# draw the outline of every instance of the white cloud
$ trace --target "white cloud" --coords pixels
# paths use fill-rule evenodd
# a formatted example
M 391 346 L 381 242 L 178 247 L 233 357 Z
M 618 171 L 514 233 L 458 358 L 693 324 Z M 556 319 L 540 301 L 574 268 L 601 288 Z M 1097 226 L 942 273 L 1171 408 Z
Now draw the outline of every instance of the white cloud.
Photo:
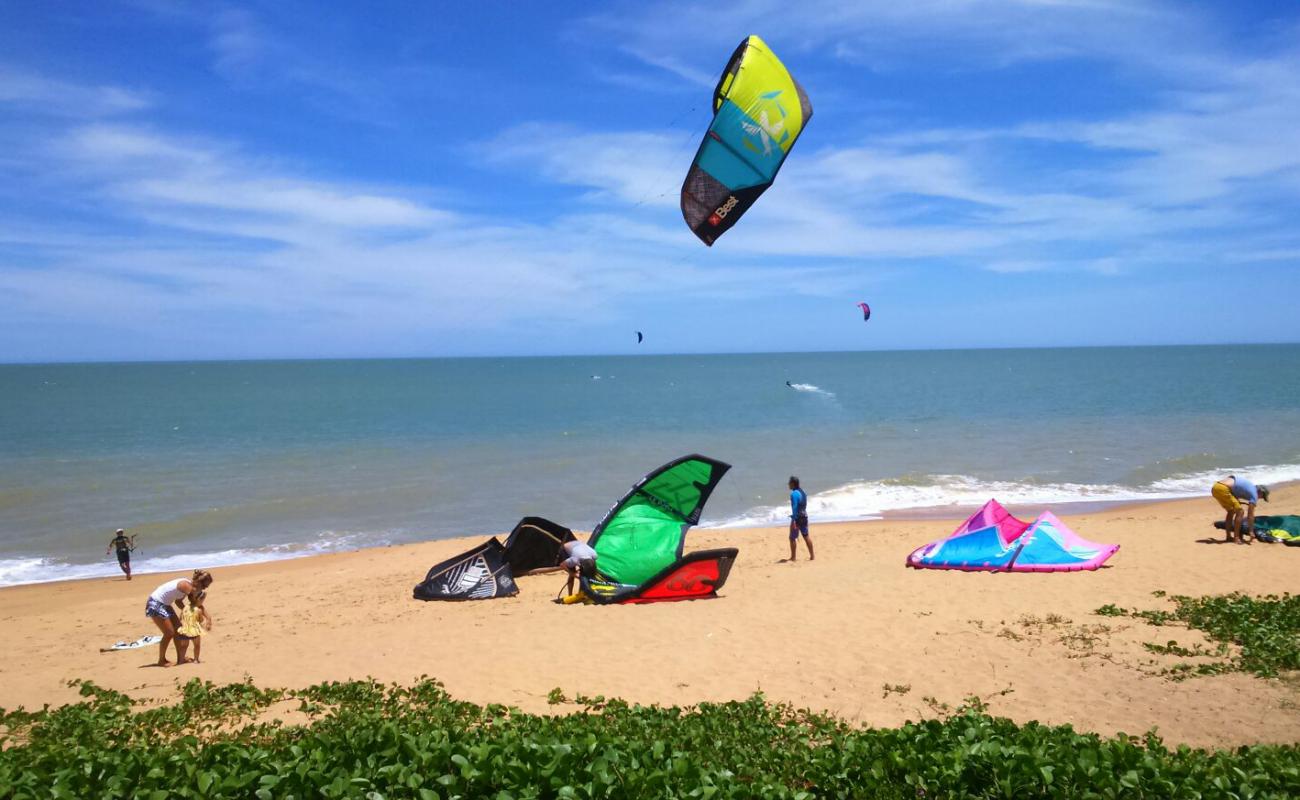
M 618 298 L 738 299 L 783 293 L 793 283 L 812 293 L 850 285 L 849 271 L 835 266 L 808 267 L 709 254 L 678 227 L 675 208 L 647 214 L 630 207 L 663 158 L 660 138 L 605 139 L 609 167 L 622 163 L 636 172 L 602 193 L 617 198 L 616 210 L 556 214 L 545 222 L 530 224 L 445 210 L 418 199 L 428 192 L 303 176 L 301 170 L 226 142 L 182 137 L 136 126 L 90 125 L 76 128 L 37 151 L 48 168 L 41 179 L 60 193 L 96 203 L 100 217 L 92 226 L 7 223 L 0 227 L 0 241 L 16 245 L 0 264 L 0 289 L 28 319 L 55 320 L 168 338 L 207 319 L 217 332 L 200 344 L 209 353 L 225 336 L 264 336 L 263 353 L 313 332 L 335 352 L 346 345 L 345 331 L 362 332 L 369 347 L 394 351 L 499 331 L 524 320 L 586 326 L 609 318 Z M 561 174 L 570 166 L 567 154 L 556 152 L 539 162 Z M 536 158 L 530 143 L 506 158 Z M 23 268 L 24 252 L 40 259 L 40 269 Z
M 143 110 L 152 104 L 150 95 L 146 92 L 110 85 L 87 86 L 63 81 L 0 65 L 0 107 L 8 105 L 20 108 L 29 113 L 62 117 L 79 117 L 88 118 L 120 115 Z
M 1289 147 L 1288 131 L 1300 129 L 1300 103 L 1290 103 L 1291 85 L 1226 79 L 1210 93 L 1180 93 L 1163 109 L 1095 121 L 1023 125 L 1005 129 L 929 131 L 864 139 L 859 145 L 810 149 L 801 142 L 771 189 L 714 251 L 733 254 L 844 259 L 943 259 L 996 271 L 1054 268 L 1116 274 L 1146 266 L 1172 266 L 1198 251 L 1202 258 L 1233 251 L 1257 212 L 1260 185 L 1296 203 L 1300 153 Z M 669 136 L 640 132 L 579 132 L 560 126 L 529 125 L 518 128 L 493 143 L 499 158 L 560 184 L 586 187 L 591 204 L 676 209 L 678 184 L 691 152 L 672 152 Z M 1040 173 L 1014 155 L 1046 140 L 1082 149 L 1086 165 Z M 1254 63 L 1248 71 L 1254 76 L 1275 76 L 1279 69 Z
M 405 198 L 363 187 L 277 175 L 265 164 L 253 163 L 231 151 L 131 128 L 99 125 L 80 129 L 69 137 L 60 153 L 73 161 L 79 171 L 98 174 L 104 181 L 100 189 L 117 199 L 153 211 L 152 220 L 165 222 L 166 214 L 179 209 L 178 224 L 185 228 L 185 215 L 194 211 L 223 212 L 236 216 L 241 222 L 264 223 L 287 219 L 306 224 L 352 228 L 421 228 L 450 222 L 454 215 Z
M 1193 77 L 1157 80 L 1142 111 L 986 128 L 913 129 L 895 108 L 892 126 L 854 127 L 818 120 L 832 135 L 801 141 L 773 187 L 716 247 L 706 250 L 687 232 L 678 212 L 678 191 L 708 114 L 678 130 L 602 130 L 543 122 L 511 126 L 472 152 L 480 162 L 525 184 L 518 194 L 542 207 L 521 216 L 480 214 L 431 187 L 375 184 L 343 179 L 229 140 L 176 135 L 163 127 L 42 117 L 42 131 L 74 126 L 6 157 L 32 176 L 17 190 L 58 198 L 77 211 L 59 225 L 3 220 L 0 289 L 28 317 L 130 325 L 142 334 L 177 330 L 200 318 L 252 325 L 275 347 L 275 330 L 337 342 L 359 330 L 378 350 L 394 342 L 435 342 L 519 325 L 577 328 L 617 316 L 619 302 L 744 300 L 792 293 L 841 296 L 886 273 L 909 278 L 943 266 L 1010 274 L 1071 271 L 1120 276 L 1189 264 L 1295 261 L 1300 235 L 1275 223 L 1262 237 L 1256 223 L 1295 211 L 1300 193 L 1300 158 L 1290 142 L 1300 125 L 1300 64 L 1292 53 L 1236 58 L 1197 47 L 1204 28 L 1153 4 L 925 2 L 915 5 L 816 5 L 791 18 L 787 4 L 741 1 L 735 10 L 744 24 L 781 17 L 781 47 L 813 63 L 834 45 L 844 58 L 888 64 L 912 44 L 954 49 L 969 64 L 1073 54 L 1147 64 L 1166 42 L 1185 35 L 1169 56 Z M 694 87 L 713 86 L 711 73 L 737 37 L 708 7 L 692 7 L 677 19 L 668 11 L 607 16 L 592 24 L 626 27 L 629 37 L 610 46 Z M 238 11 L 213 21 L 213 63 L 234 81 L 328 82 L 330 72 L 268 34 L 255 18 Z M 84 87 L 0 71 L 0 102 L 26 109 L 80 108 L 94 118 L 146 109 L 149 96 L 116 87 Z M 1021 157 L 1037 147 L 1070 150 L 1069 169 L 1049 157 Z
M 59 155 L 70 156 L 82 165 L 119 169 L 136 164 L 146 169 L 158 164 L 165 164 L 172 167 L 199 168 L 211 165 L 219 154 L 201 146 L 185 142 L 177 138 L 158 136 L 144 129 L 105 125 L 95 125 L 73 129 L 67 140 L 67 150 Z
M 1001 274 L 1019 274 L 1042 271 L 1050 269 L 1050 265 L 1041 262 L 1029 261 L 1012 261 L 999 261 L 987 264 L 983 268 L 989 271 Z
M 678 2 L 645 5 L 624 3 L 587 19 L 585 26 L 620 43 L 627 52 L 652 56 L 655 61 L 693 64 L 693 69 L 716 75 L 728 49 L 752 31 L 762 33 L 779 52 L 828 52 L 841 59 L 879 69 L 898 69 L 922 56 L 959 63 L 1003 65 L 1020 61 L 1080 56 L 1119 59 L 1129 62 L 1168 62 L 1184 51 L 1188 42 L 1209 35 L 1198 19 L 1179 6 L 1144 0 L 1112 2 L 1021 0 L 916 0 L 904 3 L 875 0 L 847 3 L 836 0 L 805 0 L 793 14 L 789 4 L 772 0 L 737 0 L 722 5 Z
M 650 52 L 639 52 L 634 48 L 626 48 L 627 52 L 650 66 L 660 69 L 697 86 L 711 90 L 715 87 L 717 76 L 712 74 L 705 70 L 693 67 L 677 58 Z
M 1225 260 L 1236 263 L 1263 262 L 1290 262 L 1300 265 L 1300 247 L 1292 247 L 1288 248 L 1249 250 L 1227 254 Z
M 653 132 L 583 132 L 569 125 L 533 123 L 516 126 L 500 134 L 480 149 L 485 161 L 532 170 L 558 184 L 596 189 L 599 196 L 616 199 L 626 204 L 668 207 L 677 207 L 685 170 L 702 134 L 696 131 L 672 134 Z
M 458 68 L 431 63 L 427 57 L 412 57 L 400 51 L 387 51 L 368 61 L 357 61 L 366 48 L 357 47 L 352 29 L 309 20 L 284 8 L 269 7 L 259 14 L 246 8 L 224 8 L 214 12 L 188 7 L 179 14 L 189 25 L 203 32 L 212 60 L 212 69 L 238 91 L 268 94 L 280 91 L 293 91 L 301 101 L 337 117 L 372 126 L 387 127 L 404 118 L 405 106 L 414 99 L 427 104 L 431 97 L 448 94 L 448 84 L 465 76 Z
M 321 224 L 361 228 L 395 227 L 399 228 L 422 227 L 452 219 L 449 213 L 423 207 L 406 199 L 365 193 L 344 187 L 336 188 L 315 182 L 291 179 L 261 179 L 241 177 L 181 175 L 175 178 L 133 181 L 120 186 L 121 193 L 134 200 L 192 206 L 259 215 L 269 218 L 282 216 L 293 217 Z
M 277 46 L 261 27 L 251 12 L 243 9 L 225 8 L 218 11 L 210 18 L 211 34 L 209 43 L 214 55 L 214 66 L 219 73 L 228 76 L 243 75 L 258 68 Z

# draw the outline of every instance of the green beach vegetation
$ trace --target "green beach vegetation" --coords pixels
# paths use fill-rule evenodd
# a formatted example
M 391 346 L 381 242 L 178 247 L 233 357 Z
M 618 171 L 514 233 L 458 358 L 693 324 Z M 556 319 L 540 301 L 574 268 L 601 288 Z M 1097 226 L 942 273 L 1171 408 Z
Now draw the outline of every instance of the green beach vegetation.
M 1112 604 L 1103 605 L 1094 612 L 1103 616 L 1125 616 L 1143 620 L 1150 625 L 1160 627 L 1179 626 L 1200 631 L 1217 645 L 1212 651 L 1195 644 L 1190 649 L 1173 640 L 1145 645 L 1150 652 L 1187 657 L 1203 656 L 1228 659 L 1223 661 L 1178 664 L 1168 671 L 1175 678 L 1240 671 L 1268 678 L 1277 677 L 1285 672 L 1300 670 L 1300 597 L 1288 594 L 1257 597 L 1236 593 L 1195 598 L 1179 595 L 1167 597 L 1174 605 L 1173 610 L 1148 610 L 1124 609 Z M 1158 591 L 1155 596 L 1165 598 L 1167 593 Z
M 1279 798 L 1300 796 L 1300 749 L 1295 745 L 1261 745 L 1220 752 L 1167 746 L 1154 734 L 1106 737 L 1033 722 L 1021 725 L 992 716 L 977 697 L 942 717 L 887 729 L 862 729 L 830 716 L 768 702 L 760 694 L 743 701 L 680 708 L 630 705 L 621 701 L 579 697 L 570 714 L 541 716 L 498 705 L 481 706 L 452 699 L 437 681 L 425 679 L 406 687 L 367 681 L 323 684 L 300 690 L 261 689 L 248 682 L 219 686 L 194 680 L 184 686 L 175 704 L 141 708 L 126 695 L 87 683 L 78 684 L 84 701 L 58 708 L 0 712 L 0 796 L 8 798 L 439 798 L 899 798 L 1016 797 Z M 303 724 L 287 724 L 271 717 L 294 714 Z M 556 704 L 568 702 L 558 689 L 549 698 Z

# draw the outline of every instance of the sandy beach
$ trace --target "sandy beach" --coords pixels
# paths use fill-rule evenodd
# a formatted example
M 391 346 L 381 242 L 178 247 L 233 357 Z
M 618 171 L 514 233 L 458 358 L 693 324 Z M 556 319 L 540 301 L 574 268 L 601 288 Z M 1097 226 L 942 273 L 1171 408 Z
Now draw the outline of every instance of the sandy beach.
M 142 611 L 147 594 L 169 574 L 0 588 L 0 613 L 6 644 L 0 657 L 0 706 L 31 708 L 76 700 L 68 681 L 81 678 L 149 700 L 166 699 L 190 678 L 293 687 L 368 676 L 387 682 L 435 676 L 457 697 L 542 711 L 573 708 L 546 702 L 551 689 L 662 705 L 741 698 L 760 690 L 770 699 L 832 712 L 864 725 L 888 726 L 936 714 L 978 694 L 996 714 L 1104 733 L 1142 733 L 1154 726 L 1167 741 L 1207 746 L 1300 741 L 1300 681 L 1233 674 L 1175 682 L 1158 673 L 1184 659 L 1147 652 L 1143 642 L 1205 643 L 1198 632 L 1094 614 L 1104 604 L 1153 609 L 1171 606 L 1153 594 L 1280 593 L 1300 589 L 1300 549 L 1256 543 L 1250 546 L 1216 543 L 1218 508 L 1207 498 L 1123 507 L 1064 518 L 1084 538 L 1121 544 L 1120 552 L 1100 571 L 1062 574 L 992 574 L 910 570 L 902 565 L 910 549 L 950 532 L 956 522 L 912 519 L 813 525 L 818 560 L 779 563 L 786 552 L 785 531 L 770 529 L 695 530 L 687 539 L 687 550 L 734 544 L 741 554 L 721 597 L 708 601 L 608 607 L 560 606 L 551 602 L 564 580 L 562 573 L 522 577 L 518 597 L 462 604 L 412 601 L 411 590 L 430 565 L 479 541 L 476 537 L 217 569 L 208 604 L 217 624 L 205 641 L 203 663 L 163 669 L 152 666 L 157 649 L 100 653 L 101 647 L 156 631 Z M 1300 486 L 1277 488 L 1265 512 L 1282 513 L 1300 506 Z

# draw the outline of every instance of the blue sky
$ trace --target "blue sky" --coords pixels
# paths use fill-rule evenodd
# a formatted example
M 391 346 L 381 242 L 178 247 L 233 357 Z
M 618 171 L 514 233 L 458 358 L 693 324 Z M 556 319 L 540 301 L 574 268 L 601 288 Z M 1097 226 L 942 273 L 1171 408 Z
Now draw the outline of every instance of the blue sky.
M 0 361 L 812 350 L 1295 341 L 1300 282 L 1300 9 L 1293 3 L 1171 3 L 1095 0 L 657 3 L 137 3 L 0 4 Z M 689 233 L 678 212 L 679 186 L 710 117 L 710 91 L 731 49 L 750 32 L 764 37 L 809 92 L 816 113 L 771 190 L 710 250 Z M 863 298 L 876 310 L 865 326 L 853 305 Z

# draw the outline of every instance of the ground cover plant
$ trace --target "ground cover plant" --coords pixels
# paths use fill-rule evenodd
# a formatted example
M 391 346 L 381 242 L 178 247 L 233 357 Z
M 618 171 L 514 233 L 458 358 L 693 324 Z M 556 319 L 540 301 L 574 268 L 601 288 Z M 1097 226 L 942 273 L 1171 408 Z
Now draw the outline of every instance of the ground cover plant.
M 1212 651 L 1199 646 L 1185 647 L 1175 640 L 1145 645 L 1152 652 L 1169 655 L 1227 657 L 1227 661 L 1179 665 L 1171 669 L 1170 674 L 1179 677 L 1195 674 L 1218 674 L 1230 671 L 1245 671 L 1264 677 L 1276 677 L 1284 672 L 1300 670 L 1300 597 L 1288 594 L 1253 597 L 1240 593 L 1195 598 L 1178 595 L 1167 598 L 1174 604 L 1174 610 L 1127 610 L 1110 603 L 1095 610 L 1101 616 L 1130 616 L 1160 627 L 1180 625 L 1201 631 L 1218 646 Z M 1156 596 L 1165 597 L 1165 592 L 1155 592 Z
M 365 681 L 322 684 L 302 691 L 262 690 L 247 683 L 219 686 L 194 680 L 184 687 L 178 703 L 139 710 L 126 695 L 84 683 L 82 703 L 34 712 L 0 712 L 0 796 L 100 798 L 420 798 L 804 798 L 1033 797 L 1283 798 L 1300 796 L 1300 747 L 1258 746 L 1216 752 L 1166 747 L 1154 734 L 1105 738 L 1071 729 L 993 718 L 977 699 L 943 717 L 890 729 L 859 729 L 832 717 L 767 702 L 759 695 L 743 701 L 684 708 L 635 706 L 616 700 L 580 698 L 576 712 L 560 716 L 535 715 L 500 706 L 454 701 L 435 680 L 404 687 Z M 272 706 L 295 708 L 309 720 L 301 726 L 257 721 L 259 713 Z

